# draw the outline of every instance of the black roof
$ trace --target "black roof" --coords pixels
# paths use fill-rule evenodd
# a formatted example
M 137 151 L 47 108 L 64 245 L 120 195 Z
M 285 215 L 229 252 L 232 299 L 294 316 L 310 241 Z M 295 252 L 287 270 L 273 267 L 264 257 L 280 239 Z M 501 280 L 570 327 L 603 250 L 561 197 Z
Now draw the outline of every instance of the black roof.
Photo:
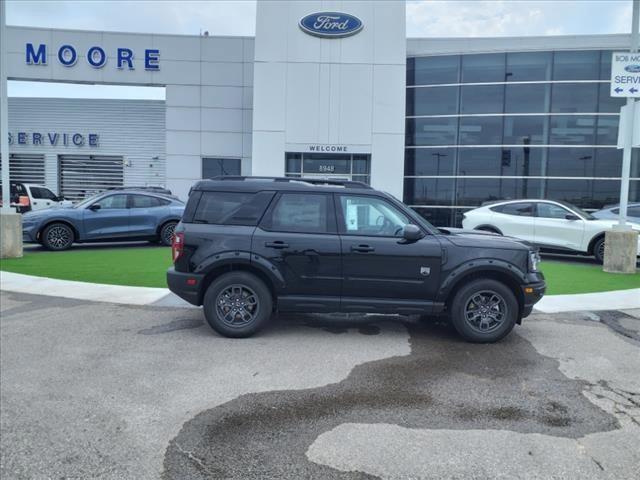
M 304 190 L 320 190 L 324 192 L 334 192 L 356 191 L 363 194 L 363 190 L 373 192 L 373 188 L 362 182 L 342 180 L 331 180 L 316 178 L 282 177 L 261 177 L 239 176 L 223 176 L 200 181 L 193 185 L 192 190 L 202 190 L 206 191 L 219 190 L 255 191 L 268 190 L 280 190 L 299 191 Z

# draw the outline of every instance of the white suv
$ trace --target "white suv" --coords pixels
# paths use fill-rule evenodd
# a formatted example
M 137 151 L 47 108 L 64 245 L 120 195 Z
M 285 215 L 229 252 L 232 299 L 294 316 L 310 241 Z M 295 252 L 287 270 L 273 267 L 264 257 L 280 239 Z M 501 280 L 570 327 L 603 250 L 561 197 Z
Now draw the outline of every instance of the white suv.
M 598 219 L 575 206 L 564 202 L 548 200 L 513 200 L 492 203 L 464 213 L 463 228 L 487 231 L 523 239 L 537 245 L 544 250 L 589 255 L 594 255 L 598 261 L 602 262 L 604 254 L 604 232 L 611 229 L 618 221 L 613 219 L 609 220 Z M 631 224 L 634 229 L 640 231 L 640 224 Z M 640 256 L 640 240 L 637 252 Z

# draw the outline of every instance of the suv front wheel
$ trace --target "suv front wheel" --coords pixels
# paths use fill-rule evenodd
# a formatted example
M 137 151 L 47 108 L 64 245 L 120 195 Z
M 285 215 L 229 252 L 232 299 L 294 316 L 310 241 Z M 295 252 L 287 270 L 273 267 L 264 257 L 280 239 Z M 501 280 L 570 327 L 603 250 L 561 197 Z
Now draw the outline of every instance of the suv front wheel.
M 272 299 L 271 294 L 264 282 L 250 273 L 238 271 L 225 274 L 216 279 L 208 288 L 204 297 L 204 311 L 206 320 L 215 331 L 224 336 L 237 338 L 248 337 L 252 335 L 265 325 L 272 313 Z
M 465 340 L 476 343 L 490 343 L 498 341 L 506 336 L 513 328 L 517 320 L 519 308 L 517 300 L 512 290 L 503 283 L 490 279 L 477 279 L 461 287 L 455 295 L 451 304 L 451 320 L 456 330 Z

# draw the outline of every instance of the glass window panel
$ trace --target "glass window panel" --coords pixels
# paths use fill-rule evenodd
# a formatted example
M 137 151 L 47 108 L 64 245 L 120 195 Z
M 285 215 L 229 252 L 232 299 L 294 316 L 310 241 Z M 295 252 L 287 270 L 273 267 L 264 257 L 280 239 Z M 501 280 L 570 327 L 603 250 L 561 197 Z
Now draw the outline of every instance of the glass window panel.
M 224 224 L 240 210 L 242 206 L 250 202 L 255 194 L 251 193 L 211 192 L 203 192 L 194 215 L 194 221 L 199 221 L 214 224 Z
M 610 80 L 611 74 L 611 69 L 612 55 L 613 51 L 609 50 L 601 50 L 600 69 L 600 80 Z M 608 91 L 608 84 L 607 89 Z
M 219 176 L 232 175 L 240 175 L 241 169 L 241 163 L 240 159 L 210 158 L 202 158 L 202 178 L 211 178 Z
M 459 87 L 436 87 L 414 88 L 407 89 L 407 115 L 445 115 L 458 113 L 458 97 Z
M 460 113 L 465 114 L 490 113 L 502 113 L 504 109 L 504 85 L 475 85 L 471 86 L 461 86 L 461 102 Z
M 600 76 L 600 51 L 558 51 L 554 53 L 553 76 L 553 80 L 597 80 Z
M 351 160 L 349 155 L 321 154 L 305 154 L 303 158 L 303 170 L 304 174 L 350 174 L 351 170 Z
M 596 116 L 580 116 L 576 115 L 572 116 L 555 115 L 550 117 L 550 133 L 549 144 L 556 145 L 591 145 L 595 144 L 595 132 Z
M 557 83 L 552 85 L 552 94 L 551 111 L 559 113 L 595 113 L 597 110 L 598 84 L 594 83 Z
M 458 181 L 456 195 L 456 205 L 478 206 L 487 201 L 507 199 L 534 198 L 540 195 L 541 187 L 541 181 L 537 179 L 519 179 L 497 178 L 481 179 L 460 177 Z
M 536 216 L 542 218 L 565 219 L 567 215 L 571 214 L 572 212 L 562 206 L 551 203 L 541 202 L 537 204 L 537 209 Z
M 456 148 L 421 148 L 417 149 L 405 149 L 405 175 L 412 176 L 454 175 L 456 154 Z
M 286 152 L 286 160 L 285 171 L 287 172 L 296 173 L 301 172 L 302 165 L 301 161 L 302 153 L 296 153 Z
M 370 236 L 390 236 L 401 237 L 404 226 L 410 223 L 409 218 L 390 203 L 380 198 L 365 196 L 354 196 L 340 195 L 340 205 L 344 222 L 343 228 L 346 233 L 350 234 Z
M 407 85 L 424 85 L 459 83 L 459 56 L 444 56 L 416 57 L 407 60 Z
M 300 194 L 286 193 L 281 196 L 271 214 L 271 218 L 268 221 L 270 228 L 276 231 L 291 232 L 320 233 L 328 233 L 328 196 L 316 194 Z
M 462 56 L 462 82 L 466 83 L 487 82 L 502 82 L 506 81 L 505 74 L 505 53 L 497 53 L 495 54 L 472 54 Z
M 617 203 L 619 200 L 619 195 L 620 185 L 618 180 L 602 180 L 596 181 L 592 180 L 550 179 L 546 181 L 546 198 L 565 201 L 585 209 L 599 209 L 608 204 Z
M 503 144 L 546 144 L 546 136 L 548 116 L 506 116 L 504 119 L 504 135 Z
M 622 169 L 622 155 L 623 151 L 616 148 L 595 148 L 595 167 L 593 176 L 598 177 L 620 177 Z M 637 173 L 638 162 L 634 163 L 632 158 L 632 177 L 633 175 L 635 166 Z
M 127 208 L 127 195 L 111 195 L 100 200 L 94 203 L 94 205 L 100 205 L 102 210 L 111 209 L 123 209 Z
M 410 146 L 419 145 L 455 145 L 457 140 L 457 134 L 458 118 L 428 118 L 406 119 L 406 145 Z
M 414 205 L 453 205 L 453 199 L 454 179 L 446 178 L 405 178 L 404 185 L 404 195 L 407 204 Z
M 414 208 L 415 211 L 433 225 L 437 227 L 450 227 L 455 226 L 455 209 L 451 208 Z M 468 209 L 464 210 L 468 212 Z
M 626 98 L 612 97 L 610 95 L 610 83 L 599 83 L 599 91 L 598 112 L 607 113 L 620 113 L 620 108 L 626 104 Z
M 370 155 L 353 155 L 353 165 L 352 170 L 354 174 L 369 174 L 369 169 L 370 163 L 369 159 Z
M 353 175 L 352 178 L 353 181 L 357 181 L 362 182 L 368 184 L 370 184 L 370 179 L 368 175 Z
M 550 86 L 549 84 L 507 84 L 505 92 L 505 113 L 546 113 L 549 109 L 549 101 L 548 101 Z
M 460 148 L 458 152 L 458 175 L 467 176 L 502 176 L 538 176 L 542 174 L 543 159 L 546 153 L 544 148 L 532 148 Z
M 640 177 L 640 148 L 635 148 L 632 150 L 631 167 L 631 177 L 635 178 Z
M 546 175 L 560 177 L 590 177 L 594 176 L 594 170 L 595 160 L 593 148 L 576 148 L 548 148 L 548 159 Z
M 515 52 L 513 53 L 507 53 L 506 61 L 507 65 L 506 72 L 506 81 L 538 81 L 549 80 L 551 75 L 552 52 Z
M 502 132 L 503 116 L 495 117 L 460 117 L 460 144 L 465 145 L 497 145 L 502 144 Z
M 618 136 L 619 116 L 599 116 L 597 123 L 597 145 L 617 145 Z

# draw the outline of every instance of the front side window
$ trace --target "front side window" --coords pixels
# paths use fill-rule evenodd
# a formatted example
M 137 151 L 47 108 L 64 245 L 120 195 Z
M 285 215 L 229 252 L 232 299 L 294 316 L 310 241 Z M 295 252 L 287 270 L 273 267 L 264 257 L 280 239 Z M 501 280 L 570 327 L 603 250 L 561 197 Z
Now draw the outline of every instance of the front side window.
M 266 224 L 267 229 L 274 231 L 301 233 L 325 233 L 329 232 L 329 196 L 322 194 L 311 194 L 285 193 L 280 196 Z
M 95 205 L 99 205 L 101 210 L 110 209 L 123 209 L 127 208 L 127 195 L 111 195 L 95 202 Z
M 564 208 L 554 204 L 546 203 L 539 203 L 537 206 L 537 216 L 543 218 L 561 219 L 565 219 L 567 215 L 572 213 Z
M 57 200 L 57 196 L 47 188 L 35 187 L 31 187 L 31 191 L 33 198 L 37 199 L 52 200 Z
M 398 237 L 402 236 L 402 232 L 405 225 L 411 223 L 408 217 L 388 202 L 379 198 L 363 196 L 340 196 L 340 203 L 343 220 L 343 231 L 348 234 L 371 236 L 393 236 Z

